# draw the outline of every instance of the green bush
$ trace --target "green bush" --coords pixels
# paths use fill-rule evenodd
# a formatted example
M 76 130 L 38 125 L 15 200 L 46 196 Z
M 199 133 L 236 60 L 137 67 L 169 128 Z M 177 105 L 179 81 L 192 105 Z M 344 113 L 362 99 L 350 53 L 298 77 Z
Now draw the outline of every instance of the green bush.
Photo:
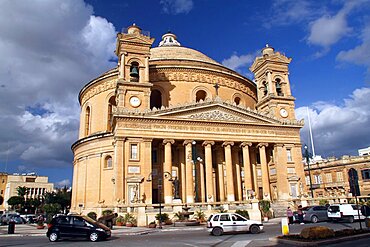
M 161 218 L 161 222 L 165 222 L 169 220 L 169 215 L 166 213 L 162 213 L 160 218 L 160 216 L 159 212 L 155 217 L 157 221 L 158 219 L 158 222 Z
M 321 226 L 314 226 L 316 227 L 311 227 L 305 228 L 301 231 L 300 236 L 305 239 L 323 239 L 333 237 L 335 236 L 335 231 L 327 227 Z
M 320 199 L 319 201 L 319 205 L 324 206 L 330 203 L 329 202 L 329 201 L 325 199 Z
M 130 213 L 126 213 L 123 218 L 123 222 L 126 223 L 130 223 L 135 224 L 136 222 L 136 220 L 134 216 Z
M 105 210 L 102 212 L 103 216 L 111 215 L 113 212 L 113 210 L 108 209 L 106 210 Z
M 89 217 L 94 220 L 98 219 L 97 218 L 97 214 L 94 212 L 90 212 L 86 215 Z
M 200 222 L 204 222 L 206 221 L 206 217 L 204 212 L 200 210 L 198 211 L 196 211 L 194 215 L 195 218 Z
M 180 212 L 178 212 L 174 214 L 174 217 L 178 218 L 178 221 L 184 221 L 185 220 L 185 216 Z
M 265 217 L 270 217 L 271 215 L 270 208 L 271 206 L 270 201 L 266 200 L 261 200 L 259 205 L 260 207 L 261 212 L 264 218 Z
M 236 212 L 234 213 L 236 213 L 246 218 L 246 219 L 250 219 L 249 214 L 247 210 L 236 210 Z

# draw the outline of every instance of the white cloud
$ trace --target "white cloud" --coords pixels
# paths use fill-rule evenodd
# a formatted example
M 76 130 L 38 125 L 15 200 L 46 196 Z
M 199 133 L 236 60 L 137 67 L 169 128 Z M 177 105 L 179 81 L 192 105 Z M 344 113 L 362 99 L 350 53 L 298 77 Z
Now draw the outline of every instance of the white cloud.
M 160 4 L 162 5 L 162 9 L 165 13 L 170 14 L 174 14 L 174 15 L 183 13 L 187 14 L 186 13 L 190 12 L 194 5 L 192 0 L 160 0 Z
M 56 187 L 60 188 L 62 187 L 66 187 L 64 186 L 69 187 L 71 186 L 71 181 L 69 179 L 65 179 L 63 180 L 62 180 L 58 182 L 55 183 Z
M 20 0 L 0 1 L 0 77 L 0 123 L 2 127 L 0 131 L 0 160 L 20 160 L 26 167 L 70 167 L 73 156 L 70 147 L 77 137 L 80 110 L 77 99 L 78 91 L 91 79 L 116 65 L 109 61 L 114 57 L 115 41 L 116 35 L 114 26 L 105 19 L 93 15 L 92 7 L 85 4 L 83 0 L 61 0 L 47 1 L 35 0 L 29 5 Z
M 369 54 L 370 48 L 370 22 L 369 22 L 362 31 L 362 33 L 360 37 L 361 39 L 361 44 L 349 50 L 339 52 L 337 56 L 337 60 L 366 66 L 368 70 L 369 75 L 370 73 L 370 58 Z
M 370 88 L 361 88 L 356 90 L 340 105 L 328 102 L 317 102 L 309 108 L 311 124 L 313 131 L 316 153 L 325 157 L 334 155 L 338 157 L 339 156 L 348 154 L 351 155 L 358 155 L 357 150 L 361 148 L 370 146 L 370 138 L 368 128 L 370 125 Z M 297 119 L 305 118 L 305 125 L 301 132 L 302 142 L 309 144 L 308 123 L 306 107 L 301 107 L 296 110 Z
M 233 54 L 230 58 L 224 59 L 222 62 L 223 65 L 233 70 L 235 70 L 239 72 L 239 73 L 243 73 L 249 76 L 253 76 L 248 70 L 253 61 L 254 61 L 256 54 L 247 54 L 238 56 L 237 54 Z

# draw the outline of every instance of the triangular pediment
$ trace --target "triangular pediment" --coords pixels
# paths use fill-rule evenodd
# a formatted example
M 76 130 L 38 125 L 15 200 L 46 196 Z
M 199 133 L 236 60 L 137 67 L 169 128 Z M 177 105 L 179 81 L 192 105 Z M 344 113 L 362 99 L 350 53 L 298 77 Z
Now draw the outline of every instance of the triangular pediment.
M 142 43 L 150 45 L 153 43 L 154 39 L 146 36 L 140 35 L 126 35 L 122 40 L 125 42 L 135 43 L 139 43 L 142 44 Z
M 149 115 L 158 118 L 169 118 L 181 120 L 189 120 L 211 122 L 236 123 L 244 123 L 267 124 L 273 124 L 280 123 L 279 120 L 268 117 L 257 112 L 247 108 L 243 108 L 235 105 L 224 102 L 218 102 L 212 101 L 210 102 L 202 102 L 190 104 L 184 106 L 172 107 L 150 112 Z

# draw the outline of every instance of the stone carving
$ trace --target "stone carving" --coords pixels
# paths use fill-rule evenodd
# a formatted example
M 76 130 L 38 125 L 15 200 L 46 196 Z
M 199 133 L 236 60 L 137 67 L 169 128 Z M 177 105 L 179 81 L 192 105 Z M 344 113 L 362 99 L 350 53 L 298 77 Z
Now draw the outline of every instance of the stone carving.
M 198 113 L 190 115 L 189 118 L 192 119 L 214 120 L 225 121 L 244 122 L 246 121 L 243 118 L 233 115 L 223 112 L 222 112 L 218 110 L 214 110 L 214 111 Z

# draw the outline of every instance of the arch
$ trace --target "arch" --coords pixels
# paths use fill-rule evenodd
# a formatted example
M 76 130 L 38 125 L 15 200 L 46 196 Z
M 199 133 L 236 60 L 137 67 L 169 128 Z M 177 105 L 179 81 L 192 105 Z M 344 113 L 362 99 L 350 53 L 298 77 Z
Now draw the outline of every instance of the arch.
M 206 91 L 201 89 L 202 90 L 198 90 L 195 95 L 195 101 L 198 102 L 201 100 L 205 101 L 206 97 L 207 97 L 207 93 Z
M 116 98 L 113 94 L 109 99 L 107 105 L 108 105 L 107 122 L 107 131 L 111 132 L 112 130 L 113 111 L 113 106 L 116 106 Z
M 233 102 L 237 105 L 243 105 L 244 101 L 243 103 L 242 97 L 243 98 L 241 94 L 237 93 L 235 93 L 232 98 L 232 102 Z
M 263 94 L 265 97 L 268 93 L 268 83 L 265 81 L 262 82 L 263 90 Z
M 139 67 L 139 63 L 136 61 L 134 61 L 130 63 L 130 81 L 137 82 L 139 81 L 140 74 Z
M 202 86 L 198 86 L 194 88 L 191 95 L 191 101 L 195 102 L 199 102 L 201 100 L 205 101 L 207 99 L 211 97 L 212 97 L 212 95 L 207 87 Z M 197 96 L 198 93 L 198 98 Z
M 84 136 L 88 136 L 89 135 L 91 130 L 90 131 L 91 117 L 91 107 L 88 105 L 85 109 L 85 117 L 84 121 L 85 123 L 84 132 Z
M 159 89 L 155 89 L 151 91 L 150 100 L 150 109 L 153 109 L 151 108 L 156 107 L 157 109 L 161 108 L 162 104 L 163 100 L 162 102 L 163 97 L 162 93 Z
M 113 168 L 113 161 L 111 156 L 110 155 L 106 155 L 108 156 L 105 156 L 104 161 L 104 168 Z
M 275 78 L 275 82 L 276 94 L 279 96 L 284 96 L 283 89 L 283 87 L 282 82 L 280 78 Z

